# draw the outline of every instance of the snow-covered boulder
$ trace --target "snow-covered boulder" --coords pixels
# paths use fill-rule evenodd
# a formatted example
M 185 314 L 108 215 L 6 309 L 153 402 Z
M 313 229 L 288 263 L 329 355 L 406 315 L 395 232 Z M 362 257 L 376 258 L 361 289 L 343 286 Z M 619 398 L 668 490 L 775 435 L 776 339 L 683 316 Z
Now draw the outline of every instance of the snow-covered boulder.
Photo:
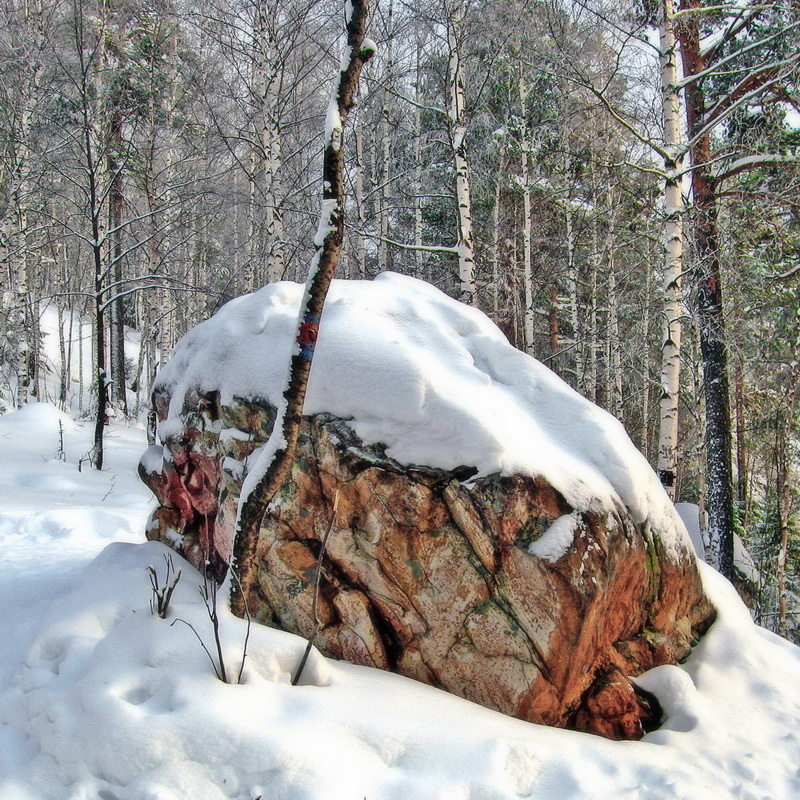
M 424 283 L 388 273 L 372 282 L 334 282 L 323 316 L 298 451 L 290 478 L 265 519 L 259 541 L 257 619 L 308 636 L 314 627 L 313 606 L 316 569 L 337 492 L 338 507 L 325 553 L 317 615 L 323 625 L 316 642 L 325 654 L 402 673 L 522 719 L 591 731 L 614 738 L 636 738 L 659 712 L 628 677 L 683 658 L 714 615 L 704 595 L 687 532 L 654 475 L 616 420 L 579 396 L 534 359 L 514 349 L 484 315 L 449 298 Z M 243 478 L 270 432 L 286 372 L 303 287 L 281 282 L 234 301 L 184 337 L 153 388 L 163 446 L 146 452 L 139 471 L 160 499 L 147 532 L 221 575 L 230 556 L 238 498 Z

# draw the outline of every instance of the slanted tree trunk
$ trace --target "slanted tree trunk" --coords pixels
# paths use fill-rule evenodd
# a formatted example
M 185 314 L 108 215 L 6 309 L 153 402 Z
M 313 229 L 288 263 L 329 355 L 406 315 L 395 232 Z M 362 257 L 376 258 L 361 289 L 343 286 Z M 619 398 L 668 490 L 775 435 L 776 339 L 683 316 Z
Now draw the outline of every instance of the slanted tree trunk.
M 244 616 L 254 580 L 254 564 L 259 528 L 269 503 L 286 480 L 294 456 L 308 380 L 311 368 L 325 298 L 339 258 L 344 236 L 344 157 L 343 134 L 348 114 L 354 102 L 362 67 L 374 52 L 374 44 L 364 37 L 368 7 L 367 0 L 348 0 L 347 39 L 349 56 L 328 107 L 326 139 L 323 161 L 323 181 L 322 210 L 313 258 L 301 307 L 299 328 L 291 361 L 289 377 L 272 435 L 259 460 L 247 476 L 242 489 L 231 567 L 235 576 L 231 586 L 231 610 L 239 616 Z

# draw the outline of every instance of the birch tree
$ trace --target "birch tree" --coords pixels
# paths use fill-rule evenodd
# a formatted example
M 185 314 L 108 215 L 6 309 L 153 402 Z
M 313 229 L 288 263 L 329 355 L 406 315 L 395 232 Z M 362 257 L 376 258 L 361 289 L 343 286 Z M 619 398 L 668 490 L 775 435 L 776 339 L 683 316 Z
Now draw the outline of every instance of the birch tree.
M 63 229 L 63 235 L 79 245 L 75 250 L 92 265 L 83 285 L 70 296 L 86 298 L 92 305 L 93 326 L 94 390 L 96 405 L 94 444 L 89 460 L 96 469 L 102 469 L 104 458 L 103 436 L 109 410 L 111 375 L 109 367 L 109 319 L 111 307 L 141 292 L 163 289 L 165 277 L 154 279 L 151 269 L 123 274 L 121 266 L 126 259 L 135 259 L 146 244 L 155 242 L 161 231 L 151 229 L 148 223 L 162 217 L 162 208 L 147 207 L 124 216 L 121 211 L 122 195 L 121 175 L 131 172 L 131 162 L 140 162 L 134 139 L 122 133 L 146 116 L 147 102 L 140 103 L 138 77 L 112 72 L 108 49 L 112 46 L 119 57 L 120 38 L 129 40 L 127 21 L 114 16 L 104 4 L 95 6 L 74 2 L 68 20 L 72 45 L 58 54 L 61 85 L 60 103 L 74 112 L 59 122 L 64 141 L 56 156 L 46 162 L 51 174 L 59 177 L 60 190 L 55 196 L 66 211 L 52 221 Z M 124 391 L 124 364 L 116 379 Z M 115 354 L 121 360 L 121 346 Z
M 455 171 L 455 189 L 458 220 L 458 239 L 457 244 L 460 299 L 469 304 L 475 303 L 476 291 L 473 240 L 472 207 L 466 144 L 465 96 L 461 58 L 462 28 L 467 11 L 462 0 L 454 0 L 453 6 L 448 10 L 447 27 L 449 105 L 448 109 L 449 131 Z
M 9 10 L 6 47 L 14 81 L 3 84 L 4 120 L 6 132 L 3 165 L 0 169 L 7 198 L 0 220 L 0 240 L 9 296 L 0 297 L 0 307 L 5 306 L 3 333 L 16 352 L 16 406 L 20 406 L 38 395 L 40 359 L 39 308 L 35 299 L 39 292 L 35 263 L 37 245 L 33 231 L 36 226 L 33 202 L 37 168 L 34 150 L 34 128 L 39 120 L 47 68 L 46 49 L 52 10 L 41 0 L 37 0 Z
M 733 511 L 730 414 L 722 287 L 722 264 L 718 220 L 718 195 L 724 182 L 748 170 L 767 164 L 793 161 L 796 157 L 784 153 L 748 152 L 738 144 L 716 153 L 712 139 L 735 114 L 756 107 L 766 99 L 786 96 L 786 85 L 800 59 L 797 49 L 788 46 L 789 39 L 797 37 L 796 11 L 782 1 L 762 5 L 723 7 L 707 4 L 702 0 L 682 0 L 676 13 L 668 0 L 659 7 L 663 137 L 661 143 L 642 129 L 635 118 L 617 108 L 606 93 L 584 81 L 620 127 L 659 154 L 664 161 L 665 201 L 665 342 L 662 352 L 662 396 L 659 468 L 666 485 L 674 481 L 676 455 L 677 393 L 680 360 L 679 337 L 681 256 L 681 212 L 680 182 L 684 173 L 690 175 L 691 191 L 690 227 L 694 259 L 691 271 L 700 336 L 705 402 L 709 529 L 716 565 L 725 575 L 733 575 Z M 688 141 L 679 143 L 676 109 L 679 93 L 683 95 Z M 682 78 L 675 73 L 675 42 L 680 52 Z M 689 166 L 681 170 L 681 159 L 688 156 Z M 597 18 L 606 21 L 601 11 L 595 11 Z
M 284 268 L 284 241 L 281 176 L 282 147 L 283 139 L 281 125 L 281 97 L 283 89 L 283 69 L 281 55 L 284 45 L 281 41 L 283 14 L 281 5 L 268 0 L 257 0 L 255 8 L 254 43 L 256 54 L 254 61 L 253 89 L 255 112 L 255 127 L 251 161 L 251 196 L 250 209 L 251 231 L 251 288 L 258 288 L 264 280 L 273 281 L 282 279 Z M 264 236 L 260 235 L 256 217 L 262 208 L 266 218 Z M 262 276 L 253 261 L 263 257 L 266 272 Z
M 788 159 L 780 152 L 749 155 L 733 152 L 726 154 L 721 162 L 714 158 L 711 134 L 739 109 L 760 101 L 769 93 L 780 89 L 800 60 L 800 51 L 777 52 L 769 45 L 800 27 L 789 8 L 779 3 L 735 10 L 725 15 L 708 45 L 701 37 L 705 10 L 702 0 L 683 0 L 676 21 L 684 75 L 680 85 L 684 92 L 692 189 L 692 226 L 696 263 L 693 273 L 703 366 L 706 419 L 706 442 L 708 481 L 709 538 L 717 567 L 726 576 L 733 577 L 733 479 L 731 457 L 731 424 L 727 351 L 722 294 L 722 263 L 719 239 L 717 194 L 722 183 L 743 171 L 768 163 Z M 767 12 L 782 9 L 790 21 L 789 27 L 762 35 L 754 26 Z M 710 79 L 719 74 L 734 75 L 732 85 L 720 94 L 714 94 Z M 756 38 L 747 37 L 755 30 Z
M 659 6 L 659 46 L 664 142 L 663 148 L 664 176 L 664 217 L 663 340 L 662 345 L 660 418 L 657 468 L 660 480 L 671 500 L 675 500 L 678 447 L 678 419 L 680 383 L 682 317 L 684 313 L 683 294 L 681 282 L 683 269 L 683 221 L 684 209 L 682 185 L 683 157 L 678 81 L 678 55 L 674 24 L 674 0 L 661 0 Z

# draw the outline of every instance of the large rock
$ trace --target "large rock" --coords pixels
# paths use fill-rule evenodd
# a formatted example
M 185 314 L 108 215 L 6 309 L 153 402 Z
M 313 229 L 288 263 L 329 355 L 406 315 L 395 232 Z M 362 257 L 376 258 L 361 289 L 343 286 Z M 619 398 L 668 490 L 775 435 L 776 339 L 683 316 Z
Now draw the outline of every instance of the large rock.
M 290 479 L 268 510 L 259 537 L 254 618 L 309 637 L 315 628 L 314 609 L 321 625 L 316 644 L 325 654 L 382 669 L 390 669 L 516 717 L 556 726 L 569 726 L 614 738 L 635 738 L 656 722 L 660 711 L 628 678 L 662 663 L 676 663 L 712 620 L 713 611 L 703 594 L 691 547 L 664 495 L 662 506 L 651 480 L 644 499 L 631 490 L 643 460 L 631 464 L 631 478 L 615 479 L 620 488 L 586 499 L 587 484 L 603 487 L 596 479 L 576 476 L 577 485 L 533 471 L 489 472 L 481 464 L 450 464 L 447 469 L 400 462 L 377 437 L 370 442 L 358 435 L 358 402 L 354 420 L 317 412 L 306 417 Z M 151 449 L 142 460 L 141 474 L 159 498 L 148 532 L 221 577 L 231 554 L 238 496 L 249 462 L 257 457 L 275 419 L 275 405 L 251 389 L 250 397 L 236 395 L 236 386 L 214 387 L 214 380 L 187 380 L 193 358 L 210 358 L 197 336 L 180 346 L 173 368 L 158 380 L 154 396 L 164 448 Z M 561 396 L 563 411 L 605 430 L 611 423 L 586 408 L 591 405 L 543 377 L 535 389 L 546 404 L 543 387 Z M 629 475 L 617 462 L 633 456 L 599 435 L 587 447 L 611 448 L 596 464 L 613 463 L 617 475 Z M 322 563 L 319 594 L 315 605 L 315 578 Z

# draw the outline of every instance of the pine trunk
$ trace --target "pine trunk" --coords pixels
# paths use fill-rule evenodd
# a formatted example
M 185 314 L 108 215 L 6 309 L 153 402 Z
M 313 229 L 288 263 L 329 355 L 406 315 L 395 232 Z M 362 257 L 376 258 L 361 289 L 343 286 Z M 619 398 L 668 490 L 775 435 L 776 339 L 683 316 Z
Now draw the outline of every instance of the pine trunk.
M 692 222 L 697 262 L 693 275 L 695 287 L 703 373 L 706 422 L 707 494 L 709 540 L 717 569 L 729 579 L 734 575 L 733 546 L 734 527 L 731 450 L 731 423 L 727 355 L 725 335 L 717 220 L 716 184 L 710 174 L 711 150 L 710 132 L 702 133 L 705 114 L 705 96 L 701 83 L 692 80 L 685 88 L 686 115 L 691 147 L 693 210 Z M 691 0 L 687 4 L 688 13 L 679 29 L 684 76 L 697 75 L 706 68 L 700 42 L 699 18 L 700 0 Z

